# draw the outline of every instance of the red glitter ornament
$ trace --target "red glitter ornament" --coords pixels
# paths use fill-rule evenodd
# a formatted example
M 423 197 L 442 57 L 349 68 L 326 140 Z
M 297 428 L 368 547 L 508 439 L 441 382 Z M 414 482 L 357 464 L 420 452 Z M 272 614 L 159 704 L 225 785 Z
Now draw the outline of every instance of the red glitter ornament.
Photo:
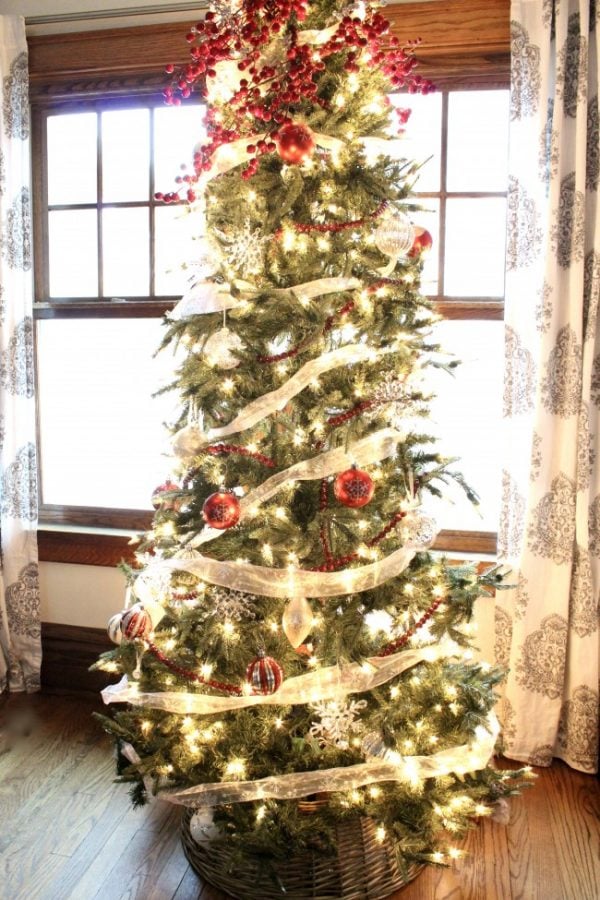
M 414 234 L 415 234 L 412 246 L 407 255 L 412 258 L 428 253 L 434 243 L 431 234 L 426 229 L 419 227 L 414 227 Z
M 176 509 L 178 505 L 178 501 L 173 498 L 164 497 L 163 495 L 169 493 L 180 490 L 179 486 L 170 480 L 168 480 L 154 489 L 151 500 L 154 508 L 157 509 L 161 507 L 164 509 Z
M 203 505 L 202 512 L 203 518 L 207 525 L 213 528 L 221 530 L 227 529 L 236 525 L 239 520 L 241 511 L 239 501 L 233 493 L 223 490 L 211 494 L 206 500 Z
M 282 668 L 278 662 L 271 657 L 265 655 L 265 651 L 260 651 L 255 659 L 248 665 L 246 673 L 247 682 L 252 686 L 254 693 L 266 695 L 275 693 L 282 683 L 284 674 Z
M 294 123 L 288 123 L 280 129 L 276 139 L 278 153 L 282 160 L 288 164 L 300 164 L 312 155 L 316 145 L 314 136 L 311 130 L 305 125 Z
M 372 498 L 374 491 L 374 483 L 368 473 L 353 466 L 352 468 L 341 473 L 337 476 L 334 482 L 334 494 L 337 500 L 343 504 L 351 508 L 359 508 L 368 504 Z

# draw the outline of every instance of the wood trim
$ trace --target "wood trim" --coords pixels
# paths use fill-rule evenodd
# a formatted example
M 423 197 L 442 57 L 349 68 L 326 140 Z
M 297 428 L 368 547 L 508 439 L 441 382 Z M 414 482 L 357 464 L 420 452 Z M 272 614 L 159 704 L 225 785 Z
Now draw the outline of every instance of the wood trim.
M 40 509 L 40 521 L 42 526 L 46 524 L 57 525 L 80 525 L 95 528 L 142 531 L 151 528 L 153 513 L 149 510 L 140 510 L 82 506 L 57 505 L 45 504 Z
M 77 98 L 94 89 L 105 95 L 121 95 L 141 90 L 159 95 L 165 82 L 164 67 L 167 62 L 182 63 L 188 60 L 188 46 L 185 40 L 185 25 L 179 22 L 165 25 L 152 25 L 29 37 L 29 63 L 32 98 L 36 103 L 63 97 Z M 421 74 L 436 81 L 441 86 L 466 80 L 506 85 L 509 69 L 510 37 L 509 30 L 510 0 L 433 0 L 426 3 L 391 4 L 383 11 L 392 23 L 392 32 L 404 41 L 423 36 L 423 42 L 417 50 Z
M 38 548 L 40 561 L 114 567 L 123 562 L 133 563 L 135 557 L 135 546 L 129 544 L 129 536 L 117 534 L 52 530 L 41 528 L 38 532 Z M 441 531 L 433 546 L 434 550 L 453 553 L 478 554 L 482 553 L 495 555 L 497 546 L 496 534 L 492 532 Z
M 40 561 L 111 567 L 117 567 L 121 562 L 134 563 L 135 547 L 129 544 L 129 536 L 104 533 L 58 531 L 40 528 L 38 532 L 38 551 Z
M 93 628 L 51 623 L 42 623 L 42 659 L 41 682 L 42 690 L 47 693 L 91 693 L 98 694 L 108 683 L 118 680 L 118 676 L 110 676 L 104 672 L 89 672 L 89 667 L 97 660 L 99 655 L 113 647 L 104 629 Z

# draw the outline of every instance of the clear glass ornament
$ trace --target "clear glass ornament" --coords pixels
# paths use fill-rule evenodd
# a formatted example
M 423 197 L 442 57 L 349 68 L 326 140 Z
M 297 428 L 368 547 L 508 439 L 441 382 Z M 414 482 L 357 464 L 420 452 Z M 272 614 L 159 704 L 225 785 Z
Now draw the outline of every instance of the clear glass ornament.
M 243 347 L 243 343 L 237 335 L 225 326 L 208 338 L 203 348 L 203 353 L 207 362 L 211 367 L 215 367 L 223 369 L 231 369 L 236 367 L 239 363 L 239 359 L 235 356 L 233 351 L 239 350 Z
M 300 646 L 310 632 L 312 627 L 313 613 L 311 606 L 304 597 L 296 597 L 288 601 L 283 613 L 282 620 L 282 628 L 292 647 L 295 649 Z
M 414 230 L 413 226 L 407 217 L 399 213 L 384 217 L 375 232 L 374 236 L 375 244 L 378 250 L 387 256 L 396 258 L 406 255 L 412 247 L 414 240 Z

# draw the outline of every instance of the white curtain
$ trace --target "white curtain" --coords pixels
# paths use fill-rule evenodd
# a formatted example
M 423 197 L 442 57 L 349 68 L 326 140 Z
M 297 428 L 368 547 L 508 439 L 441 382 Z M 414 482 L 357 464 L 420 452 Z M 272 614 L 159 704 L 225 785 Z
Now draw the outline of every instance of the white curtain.
M 600 338 L 597 309 L 600 295 L 599 142 L 597 33 L 599 6 L 589 0 L 512 0 L 512 69 L 504 407 L 506 443 L 498 555 L 511 566 L 514 589 L 498 596 L 496 611 L 496 656 L 510 670 L 503 705 L 505 751 L 508 757 L 547 766 L 556 755 L 583 772 L 595 772 L 598 758 L 599 602 L 600 580 Z
M 32 299 L 32 270 L 28 74 L 24 19 L 14 16 L 0 16 L 0 82 L 2 93 L 0 110 L 0 510 L 0 691 L 34 691 L 39 689 L 41 656 L 37 551 L 37 483 L 35 441 Z

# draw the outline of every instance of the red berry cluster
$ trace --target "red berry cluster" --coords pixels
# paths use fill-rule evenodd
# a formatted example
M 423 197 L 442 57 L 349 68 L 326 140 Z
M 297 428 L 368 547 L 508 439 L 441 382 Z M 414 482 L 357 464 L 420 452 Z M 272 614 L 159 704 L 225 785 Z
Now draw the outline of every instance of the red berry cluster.
M 386 645 L 377 655 L 379 657 L 385 657 L 390 655 L 397 651 L 407 644 L 410 639 L 420 627 L 421 627 L 430 619 L 441 604 L 445 602 L 445 598 L 437 598 L 428 608 L 418 621 L 416 621 L 412 627 L 408 629 L 401 635 L 393 641 Z
M 182 176 L 180 183 L 187 185 L 187 199 L 195 199 L 193 186 L 202 172 L 211 169 L 213 155 L 219 146 L 258 132 L 266 132 L 258 141 L 249 145 L 248 152 L 253 158 L 242 173 L 247 179 L 257 170 L 260 155 L 275 152 L 280 129 L 291 123 L 306 101 L 329 109 L 328 99 L 319 95 L 320 78 L 327 58 L 341 54 L 344 70 L 357 73 L 363 64 L 379 68 L 387 75 L 394 89 L 405 86 L 412 92 L 428 92 L 433 85 L 412 73 L 416 62 L 412 56 L 413 42 L 401 47 L 398 39 L 389 35 L 389 22 L 378 12 L 367 6 L 363 17 L 345 15 L 330 38 L 317 48 L 299 41 L 298 26 L 307 16 L 307 0 L 245 0 L 241 9 L 229 17 L 212 11 L 185 36 L 190 44 L 191 61 L 180 68 L 170 64 L 165 71 L 173 78 L 164 92 L 166 103 L 178 105 L 196 88 L 207 97 L 206 79 L 216 77 L 218 63 L 225 61 L 237 62 L 237 69 L 244 75 L 227 105 L 230 127 L 222 126 L 219 112 L 213 108 L 206 114 L 207 142 L 200 147 L 194 157 L 195 175 Z M 264 61 L 263 50 L 280 32 L 285 37 L 286 49 L 280 62 Z M 157 198 L 170 202 L 180 197 L 172 191 Z
M 148 641 L 147 646 L 148 650 L 168 669 L 181 677 L 210 687 L 228 694 L 241 695 L 242 691 L 239 686 L 214 680 L 208 679 L 193 671 L 180 666 L 172 661 L 153 643 Z

